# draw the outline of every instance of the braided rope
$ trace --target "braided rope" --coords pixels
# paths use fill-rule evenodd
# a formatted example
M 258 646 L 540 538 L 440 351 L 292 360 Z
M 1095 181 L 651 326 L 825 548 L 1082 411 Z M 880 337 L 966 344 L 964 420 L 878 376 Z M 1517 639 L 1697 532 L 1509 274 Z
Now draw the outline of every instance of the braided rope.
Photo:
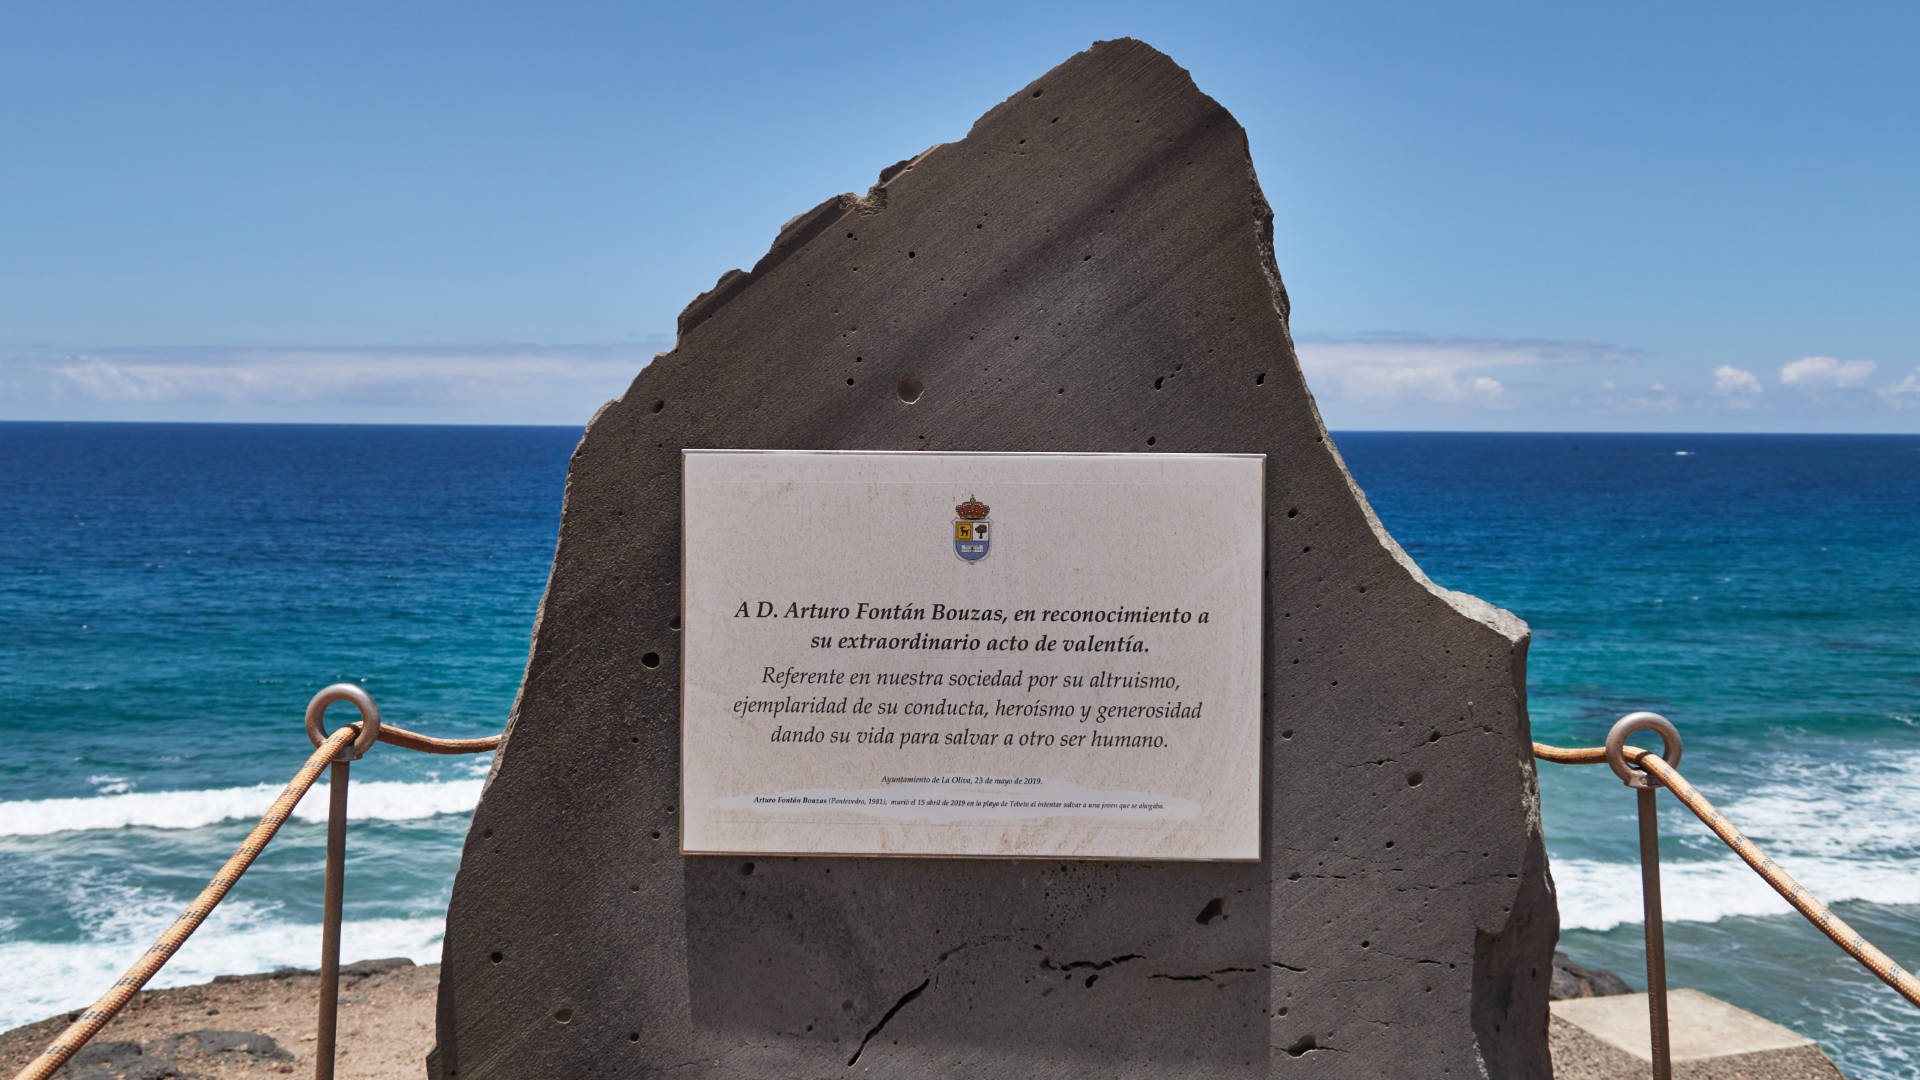
M 441 739 L 431 737 L 383 723 L 377 735 L 378 741 L 421 752 L 446 755 L 478 753 L 497 749 L 502 741 L 502 736 L 498 735 L 472 739 Z
M 1801 914 L 1841 948 L 1909 1002 L 1920 1007 L 1920 978 L 1905 970 L 1846 923 L 1761 850 L 1671 766 L 1658 755 L 1629 745 L 1623 755 L 1653 776 Z M 1534 756 L 1549 761 L 1573 764 L 1605 763 L 1606 748 L 1561 748 L 1534 742 Z
M 262 851 L 333 758 L 359 735 L 359 722 L 343 725 L 316 748 L 231 856 L 200 893 L 145 953 L 90 1007 L 69 1025 L 41 1054 L 16 1074 L 14 1080 L 47 1080 L 110 1021 L 168 961 L 203 922 Z M 380 741 L 422 752 L 441 754 L 465 754 L 497 749 L 501 737 L 459 740 L 438 739 L 383 724 L 377 735 Z
M 359 734 L 358 723 L 343 726 L 316 749 L 209 883 L 157 940 L 92 1006 L 68 1026 L 44 1051 L 17 1074 L 14 1080 L 46 1080 L 98 1032 L 180 948 L 203 922 L 269 842 L 335 755 Z

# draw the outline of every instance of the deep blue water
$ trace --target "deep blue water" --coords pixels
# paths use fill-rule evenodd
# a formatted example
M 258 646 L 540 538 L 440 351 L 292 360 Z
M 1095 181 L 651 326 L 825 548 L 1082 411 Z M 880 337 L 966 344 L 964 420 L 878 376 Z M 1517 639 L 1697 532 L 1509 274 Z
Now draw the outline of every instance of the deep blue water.
M 300 711 L 316 688 L 340 680 L 366 685 L 393 723 L 455 737 L 497 731 L 512 701 L 552 549 L 573 428 L 0 424 L 0 907 L 0 1028 L 91 1000 L 190 899 L 307 752 Z M 1386 526 L 1436 581 L 1512 609 L 1534 627 L 1528 686 L 1536 739 L 1593 746 L 1623 712 L 1651 707 L 1681 725 L 1687 776 L 1813 890 L 1907 966 L 1920 965 L 1920 437 L 1340 433 L 1335 440 Z M 1669 799 L 1663 810 L 1670 961 L 1675 984 L 1697 986 L 1817 1037 L 1857 1078 L 1909 1077 L 1920 1062 L 1920 1014 L 1852 965 Z M 377 752 L 355 768 L 345 953 L 434 959 L 448 890 L 485 761 Z M 1633 798 L 1604 767 L 1541 766 L 1546 824 L 1569 952 L 1642 981 Z M 163 973 L 160 984 L 199 981 L 218 973 L 313 962 L 318 943 L 323 797 L 314 794 L 212 920 Z

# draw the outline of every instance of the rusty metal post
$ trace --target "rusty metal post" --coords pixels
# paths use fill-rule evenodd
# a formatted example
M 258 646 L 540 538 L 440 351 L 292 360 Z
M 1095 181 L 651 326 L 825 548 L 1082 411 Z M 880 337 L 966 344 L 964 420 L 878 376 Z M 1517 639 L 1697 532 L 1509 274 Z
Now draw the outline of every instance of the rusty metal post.
M 308 734 L 316 747 L 326 740 L 322 717 L 328 705 L 341 700 L 354 704 L 361 715 L 361 730 L 354 740 L 339 751 L 330 767 L 329 810 L 323 910 L 323 934 L 315 1056 L 315 1080 L 333 1080 L 336 1052 L 338 985 L 349 774 L 349 765 L 376 741 L 380 727 L 379 710 L 368 693 L 353 684 L 335 684 L 320 691 L 309 704 L 305 717 Z
M 1612 727 L 1606 742 L 1607 762 L 1613 770 L 1637 795 L 1648 991 L 1651 1069 L 1653 1080 L 1672 1080 L 1664 937 L 1659 868 L 1659 840 L 1656 796 L 1660 784 L 1651 774 L 1625 760 L 1626 741 L 1635 731 L 1650 730 L 1659 734 L 1663 742 L 1662 758 L 1670 767 L 1679 764 L 1682 746 L 1676 727 L 1663 716 L 1645 711 L 1627 714 Z
M 315 1049 L 315 1080 L 334 1080 L 341 926 L 343 911 L 343 886 L 349 765 L 345 760 L 331 764 L 329 810 L 324 893 L 323 934 L 319 994 L 319 1009 Z
M 1670 1038 L 1659 859 L 1659 839 L 1656 796 L 1658 788 L 1650 786 L 1637 789 L 1640 852 L 1643 886 L 1643 901 L 1652 1069 L 1653 1080 L 1671 1080 Z

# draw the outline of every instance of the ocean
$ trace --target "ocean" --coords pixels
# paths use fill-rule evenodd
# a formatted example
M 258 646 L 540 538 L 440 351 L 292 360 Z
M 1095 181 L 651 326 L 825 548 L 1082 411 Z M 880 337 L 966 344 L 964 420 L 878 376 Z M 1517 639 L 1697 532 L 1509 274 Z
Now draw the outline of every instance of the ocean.
M 91 1002 L 174 919 L 309 751 L 301 711 L 318 687 L 341 680 L 365 685 L 394 724 L 464 738 L 498 731 L 513 701 L 554 542 L 565 471 L 578 429 L 534 428 L 0 423 L 0 933 L 0 1029 Z M 1528 701 L 1537 740 L 1595 746 L 1622 713 L 1645 707 L 1672 717 L 1684 736 L 1683 772 L 1786 868 L 1900 963 L 1920 967 L 1920 436 L 1345 433 L 1334 439 L 1385 525 L 1434 580 L 1513 610 L 1532 625 Z M 1801 920 L 1670 797 L 1662 797 L 1663 870 L 1671 983 L 1700 988 L 1816 1038 L 1856 1080 L 1892 1080 L 1920 1073 L 1920 1015 Z M 354 768 L 343 955 L 433 959 L 468 817 L 491 757 L 434 758 L 380 747 Z M 1644 985 L 1633 796 L 1604 767 L 1540 764 L 1545 822 L 1567 953 Z M 317 961 L 326 797 L 318 790 L 154 986 Z

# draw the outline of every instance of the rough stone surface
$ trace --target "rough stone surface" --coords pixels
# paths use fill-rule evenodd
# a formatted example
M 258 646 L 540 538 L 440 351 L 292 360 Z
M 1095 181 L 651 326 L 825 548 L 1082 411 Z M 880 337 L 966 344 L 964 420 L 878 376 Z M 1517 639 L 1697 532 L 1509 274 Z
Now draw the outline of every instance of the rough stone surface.
M 1327 437 L 1295 361 L 1266 205 L 1239 125 L 1166 57 L 1139 42 L 1117 40 L 1076 55 L 981 117 L 967 137 L 887 169 L 866 197 L 838 196 L 793 219 L 751 272 L 730 272 L 683 313 L 678 343 L 592 420 L 570 468 L 558 549 L 508 738 L 474 819 L 450 906 L 432 1071 L 446 1080 L 588 1076 L 1209 1077 L 1544 1076 L 1555 908 L 1546 871 L 1524 699 L 1525 624 L 1479 600 L 1433 587 L 1378 526 Z M 1267 453 L 1267 855 L 1259 864 L 681 857 L 677 847 L 680 449 L 687 447 Z
M 1631 988 L 1618 974 L 1602 969 L 1590 969 L 1575 963 L 1565 953 L 1555 952 L 1553 956 L 1553 967 L 1549 991 L 1550 1000 L 1555 1001 L 1588 997 L 1620 995 L 1631 993 Z

